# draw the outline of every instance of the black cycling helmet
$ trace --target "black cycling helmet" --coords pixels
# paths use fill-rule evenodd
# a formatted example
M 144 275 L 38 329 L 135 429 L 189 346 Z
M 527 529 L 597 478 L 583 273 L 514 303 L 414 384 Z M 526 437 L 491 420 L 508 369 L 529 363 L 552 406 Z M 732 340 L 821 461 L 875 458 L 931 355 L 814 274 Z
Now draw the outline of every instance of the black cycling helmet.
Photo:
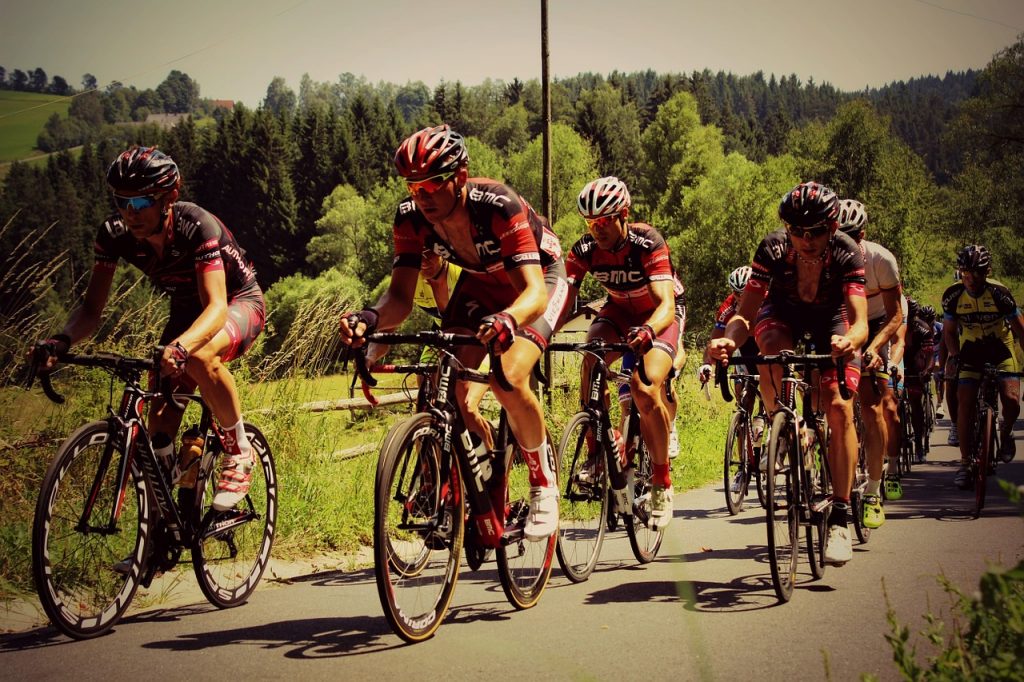
M 961 271 L 965 270 L 972 271 L 988 270 L 991 265 L 991 257 L 989 251 L 985 246 L 972 244 L 964 247 L 959 253 L 957 259 L 957 268 Z
M 128 195 L 159 194 L 178 188 L 180 184 L 180 175 L 176 163 L 167 155 L 154 147 L 136 146 L 124 152 L 109 166 L 106 178 L 108 186 L 114 193 Z
M 446 124 L 434 127 L 426 128 L 415 133 L 401 143 L 394 156 L 394 163 L 399 175 L 408 179 L 422 179 L 453 171 L 468 163 L 468 153 L 463 136 L 454 131 Z
M 919 312 L 919 317 L 924 320 L 929 322 L 933 322 L 936 318 L 936 309 L 930 305 L 926 305 L 922 306 Z
M 908 317 L 918 317 L 921 308 L 918 302 L 914 299 L 908 296 L 907 301 Z
M 839 229 L 855 240 L 858 239 L 868 219 L 864 205 L 859 201 L 851 199 L 845 199 L 840 201 L 839 224 Z
M 831 227 L 838 227 L 839 208 L 839 200 L 835 192 L 829 188 L 816 182 L 805 182 L 796 186 L 783 197 L 778 210 L 779 216 L 783 221 L 789 225 L 806 228 L 827 225 Z

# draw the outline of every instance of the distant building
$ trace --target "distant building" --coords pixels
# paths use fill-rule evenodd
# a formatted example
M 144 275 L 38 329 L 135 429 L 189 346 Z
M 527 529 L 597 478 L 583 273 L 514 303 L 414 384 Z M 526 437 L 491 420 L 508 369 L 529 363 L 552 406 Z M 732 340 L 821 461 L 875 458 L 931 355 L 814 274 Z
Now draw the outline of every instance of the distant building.
M 225 100 L 215 99 L 210 101 L 214 108 L 220 108 L 232 111 L 234 107 L 234 102 L 231 100 Z

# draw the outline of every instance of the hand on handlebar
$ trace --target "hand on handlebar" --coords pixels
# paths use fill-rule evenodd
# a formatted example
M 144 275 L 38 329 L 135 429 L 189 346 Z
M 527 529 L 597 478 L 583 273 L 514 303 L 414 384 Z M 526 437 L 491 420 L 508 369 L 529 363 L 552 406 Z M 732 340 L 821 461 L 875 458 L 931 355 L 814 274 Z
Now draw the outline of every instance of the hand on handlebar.
M 867 350 L 863 355 L 863 371 L 879 370 L 883 368 L 883 362 L 880 355 Z
M 516 319 L 509 313 L 503 311 L 494 314 L 485 316 L 476 334 L 477 338 L 483 343 L 496 355 L 500 355 L 509 349 L 514 342 L 517 329 Z
M 726 337 L 721 337 L 716 339 L 712 339 L 708 344 L 706 356 L 709 360 L 718 360 L 727 366 L 730 357 L 736 349 L 736 344 L 733 340 Z
M 67 353 L 70 347 L 70 338 L 62 334 L 57 334 L 50 338 L 39 341 L 26 353 L 26 360 L 34 366 L 35 371 L 45 373 L 52 371 L 59 361 L 60 357 Z
M 837 359 L 851 356 L 857 350 L 849 339 L 843 335 L 833 335 L 831 338 L 831 353 L 833 357 Z
M 376 331 L 379 320 L 379 314 L 374 308 L 367 308 L 357 312 L 344 313 L 341 317 L 339 325 L 339 331 L 343 344 L 357 348 L 366 343 L 364 337 Z
M 711 380 L 713 369 L 710 364 L 702 364 L 698 369 L 697 374 L 702 386 L 707 384 Z
M 180 376 L 184 373 L 186 364 L 190 356 L 188 351 L 179 341 L 175 341 L 165 346 L 160 356 L 159 361 L 160 375 L 166 377 L 175 378 Z

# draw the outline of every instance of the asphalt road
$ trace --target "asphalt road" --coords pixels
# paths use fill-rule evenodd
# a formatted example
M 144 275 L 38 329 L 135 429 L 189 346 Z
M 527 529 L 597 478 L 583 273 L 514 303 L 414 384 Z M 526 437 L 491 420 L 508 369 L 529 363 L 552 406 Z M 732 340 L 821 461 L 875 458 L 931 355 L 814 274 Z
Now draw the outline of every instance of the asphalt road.
M 504 599 L 492 562 L 473 574 L 464 567 L 450 613 L 433 640 L 408 646 L 389 630 L 377 598 L 372 569 L 322 572 L 297 577 L 289 585 L 261 587 L 247 605 L 223 612 L 201 601 L 138 613 L 125 619 L 107 636 L 87 642 L 71 642 L 49 627 L 0 637 L 0 669 L 5 679 L 238 679 L 373 679 L 403 674 L 421 678 L 575 679 L 724 680 L 750 679 L 855 680 L 869 672 L 884 680 L 899 679 L 887 641 L 886 594 L 900 621 L 916 632 L 925 629 L 924 614 L 930 610 L 951 624 L 950 599 L 935 579 L 941 573 L 970 593 L 990 561 L 1012 566 L 1024 556 L 1024 529 L 1020 515 L 993 482 L 982 518 L 971 519 L 972 496 L 951 486 L 955 449 L 945 446 L 946 430 L 939 428 L 929 463 L 916 467 L 905 483 L 904 499 L 886 504 L 887 523 L 864 545 L 854 545 L 855 559 L 843 568 L 830 567 L 821 581 L 813 581 L 803 562 L 791 603 L 779 605 L 772 590 L 766 553 L 763 516 L 755 498 L 738 517 L 728 516 L 720 484 L 676 496 L 676 513 L 657 561 L 638 567 L 623 532 L 608 535 L 598 568 L 588 582 L 574 586 L 555 568 L 547 591 L 536 608 L 516 613 Z M 1024 480 L 1024 464 L 1019 460 L 999 468 L 998 475 L 1021 484 Z M 917 637 L 922 662 L 929 646 Z

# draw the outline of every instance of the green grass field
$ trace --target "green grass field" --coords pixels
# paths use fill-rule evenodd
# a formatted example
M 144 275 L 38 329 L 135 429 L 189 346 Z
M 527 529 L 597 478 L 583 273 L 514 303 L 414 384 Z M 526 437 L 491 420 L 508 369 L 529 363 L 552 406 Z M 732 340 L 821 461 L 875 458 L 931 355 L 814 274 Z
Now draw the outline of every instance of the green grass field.
M 0 162 L 9 162 L 26 158 L 41 153 L 36 147 L 36 140 L 47 120 L 54 112 L 66 117 L 70 104 L 70 98 L 61 98 L 54 95 L 20 92 L 4 90 L 0 92 Z

